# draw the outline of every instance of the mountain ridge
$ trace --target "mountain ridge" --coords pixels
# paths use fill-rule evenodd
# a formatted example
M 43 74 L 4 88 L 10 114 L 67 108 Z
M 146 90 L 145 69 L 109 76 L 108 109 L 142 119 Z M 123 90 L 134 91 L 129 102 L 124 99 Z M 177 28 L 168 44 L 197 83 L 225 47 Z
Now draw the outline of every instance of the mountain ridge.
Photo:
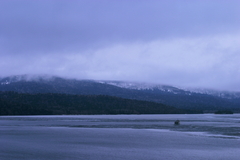
M 130 99 L 141 100 L 155 102 L 160 103 L 178 108 L 185 109 L 200 109 L 206 112 L 213 112 L 220 109 L 232 109 L 236 112 L 240 112 L 239 105 L 240 107 L 240 98 L 237 96 L 232 96 L 229 94 L 232 97 L 230 98 L 223 97 L 211 94 L 199 93 L 190 91 L 186 91 L 172 86 L 160 85 L 153 86 L 152 84 L 148 85 L 149 84 L 142 85 L 142 89 L 140 83 L 113 81 L 82 80 L 69 79 L 53 76 L 36 76 L 31 79 L 31 76 L 24 76 L 10 77 L 0 78 L 0 91 L 13 91 L 21 93 L 55 93 L 83 95 L 106 95 Z M 119 86 L 120 83 L 123 86 Z
M 73 81 L 94 82 L 116 86 L 121 88 L 139 90 L 160 90 L 166 92 L 171 92 L 175 94 L 178 94 L 178 92 L 183 93 L 181 92 L 186 92 L 186 94 L 196 93 L 205 94 L 216 96 L 223 98 L 240 98 L 240 92 L 232 91 L 216 90 L 212 89 L 198 88 L 176 87 L 178 86 L 164 85 L 158 84 L 134 82 L 126 81 L 121 81 L 101 80 L 95 80 L 81 79 L 83 80 L 69 78 L 65 78 L 56 76 L 46 75 L 18 75 L 16 76 L 0 77 L 0 85 L 5 85 L 9 84 L 13 82 L 24 81 L 29 82 L 33 81 L 37 82 L 46 81 L 53 81 L 57 79 L 63 79 Z

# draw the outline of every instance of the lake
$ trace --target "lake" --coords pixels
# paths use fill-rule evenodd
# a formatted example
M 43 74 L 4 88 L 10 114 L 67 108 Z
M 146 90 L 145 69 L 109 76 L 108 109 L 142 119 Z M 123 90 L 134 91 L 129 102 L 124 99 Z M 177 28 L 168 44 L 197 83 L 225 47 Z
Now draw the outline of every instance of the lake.
M 239 160 L 240 156 L 240 114 L 225 115 L 205 114 L 200 114 L 178 115 L 82 115 L 42 116 L 0 116 L 0 160 L 51 160 L 55 159 L 66 160 L 131 160 L 135 159 L 140 160 L 208 160 Z M 174 125 L 174 120 L 180 120 L 180 125 Z

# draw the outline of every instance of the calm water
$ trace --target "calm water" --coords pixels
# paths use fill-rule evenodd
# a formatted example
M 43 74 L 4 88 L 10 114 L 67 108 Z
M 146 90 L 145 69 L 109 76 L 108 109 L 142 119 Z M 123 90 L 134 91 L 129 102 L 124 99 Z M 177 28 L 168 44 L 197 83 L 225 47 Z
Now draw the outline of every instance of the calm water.
M 22 159 L 27 160 L 42 160 L 59 159 L 70 160 L 74 159 L 93 160 L 108 160 L 123 159 L 128 160 L 132 159 L 153 160 L 189 159 L 201 160 L 199 159 L 217 160 L 221 159 L 240 160 L 240 114 L 226 115 L 201 114 L 197 115 L 111 115 L 71 116 L 4 116 L 0 117 L 0 160 Z M 174 125 L 174 120 L 180 120 L 180 125 Z

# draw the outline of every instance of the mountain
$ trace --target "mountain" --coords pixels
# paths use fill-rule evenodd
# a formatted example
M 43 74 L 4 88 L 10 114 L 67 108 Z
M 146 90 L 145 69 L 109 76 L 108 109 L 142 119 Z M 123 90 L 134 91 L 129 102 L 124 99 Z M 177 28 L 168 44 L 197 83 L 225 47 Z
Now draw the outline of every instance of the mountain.
M 123 82 L 119 81 L 104 81 L 86 80 L 66 79 L 58 77 L 48 76 L 30 76 L 26 75 L 24 76 L 16 76 L 1 78 L 0 81 L 0 91 L 12 91 L 20 93 L 29 93 L 33 94 L 40 93 L 56 93 L 78 95 L 105 95 L 119 97 L 129 99 L 141 100 L 155 102 L 182 109 L 200 110 L 204 110 L 206 112 L 214 112 L 218 110 L 232 110 L 235 112 L 240 112 L 240 92 L 226 92 L 207 90 L 195 90 L 183 89 L 171 86 L 150 84 L 144 83 Z
M 144 83 L 129 82 L 115 81 L 99 81 L 99 83 L 103 83 L 112 85 L 117 86 L 123 88 L 133 89 L 138 90 L 159 90 L 165 92 L 169 92 L 175 94 L 186 94 L 190 95 L 194 93 L 205 94 L 228 99 L 240 98 L 240 92 L 221 91 L 214 90 L 210 89 L 196 88 L 183 88 L 165 85 L 154 84 Z
M 116 81 L 99 81 L 99 83 L 108 84 L 122 88 L 129 89 L 141 92 L 147 93 L 152 96 L 145 99 L 146 100 L 155 101 L 181 108 L 190 109 L 202 109 L 208 112 L 212 112 L 213 110 L 220 109 L 233 109 L 238 112 L 240 111 L 240 92 L 220 91 L 210 89 L 194 88 L 182 88 L 166 85 L 144 83 L 128 82 Z

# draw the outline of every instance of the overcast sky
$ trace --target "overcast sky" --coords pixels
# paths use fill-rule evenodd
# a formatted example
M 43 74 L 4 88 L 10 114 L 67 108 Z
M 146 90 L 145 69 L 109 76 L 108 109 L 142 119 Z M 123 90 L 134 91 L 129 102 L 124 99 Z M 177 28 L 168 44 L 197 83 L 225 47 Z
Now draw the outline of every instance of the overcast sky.
M 122 80 L 174 85 L 176 86 L 213 88 L 218 89 L 240 91 L 240 0 L 0 0 L 0 76 L 27 74 L 45 74 L 82 79 L 111 80 Z

